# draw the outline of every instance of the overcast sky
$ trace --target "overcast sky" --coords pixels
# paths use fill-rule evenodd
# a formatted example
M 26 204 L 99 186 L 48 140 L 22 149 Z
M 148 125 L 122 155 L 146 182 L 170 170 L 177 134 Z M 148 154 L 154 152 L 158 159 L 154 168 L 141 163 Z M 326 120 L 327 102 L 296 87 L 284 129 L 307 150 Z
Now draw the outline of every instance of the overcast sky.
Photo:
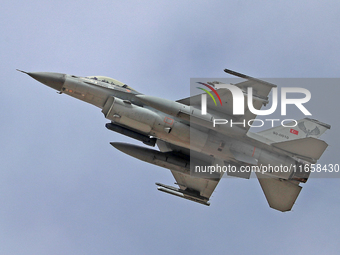
M 159 192 L 154 183 L 159 182 L 171 185 L 174 181 L 170 171 L 141 162 L 114 149 L 108 142 L 117 141 L 139 143 L 105 129 L 106 120 L 98 108 L 64 95 L 59 95 L 51 89 L 14 70 L 59 72 L 83 76 L 102 75 L 113 77 L 144 93 L 173 100 L 188 97 L 190 77 L 230 77 L 222 71 L 227 68 L 259 78 L 291 78 L 304 77 L 339 78 L 340 5 L 338 1 L 95 1 L 14 1 L 4 0 L 0 11 L 1 31 L 0 50 L 1 93 L 0 110 L 1 123 L 0 130 L 0 254 L 259 254 L 339 254 L 340 179 L 310 178 L 303 188 L 291 212 L 283 213 L 270 209 L 257 180 L 223 179 L 213 194 L 210 208 Z M 304 88 L 311 90 L 312 98 L 308 108 L 317 119 L 333 126 L 322 138 L 330 145 L 319 162 L 324 163 L 339 163 L 339 103 L 340 87 L 321 84 Z M 291 112 L 290 118 L 299 118 Z

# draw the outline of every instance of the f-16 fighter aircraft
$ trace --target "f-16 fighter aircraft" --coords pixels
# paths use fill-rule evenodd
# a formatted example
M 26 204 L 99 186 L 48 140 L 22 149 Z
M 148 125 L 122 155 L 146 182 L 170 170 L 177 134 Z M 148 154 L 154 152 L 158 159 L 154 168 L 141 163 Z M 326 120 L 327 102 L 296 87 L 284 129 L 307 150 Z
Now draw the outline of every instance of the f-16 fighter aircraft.
M 257 114 L 268 101 L 268 94 L 276 85 L 226 69 L 225 72 L 247 80 L 233 85 L 234 90 L 228 89 L 219 82 L 199 83 L 205 93 L 176 101 L 169 100 L 141 94 L 129 86 L 112 78 L 101 76 L 80 77 L 66 74 L 46 72 L 24 72 L 36 80 L 56 90 L 61 94 L 66 94 L 91 104 L 100 108 L 106 119 L 111 121 L 105 125 L 108 129 L 138 140 L 151 147 L 158 146 L 159 150 L 151 149 L 147 147 L 124 143 L 112 142 L 111 145 L 122 152 L 146 162 L 169 169 L 175 178 L 177 187 L 156 183 L 159 190 L 176 196 L 210 206 L 209 200 L 223 174 L 241 178 L 250 178 L 251 172 L 255 172 L 270 207 L 283 212 L 291 210 L 302 188 L 300 182 L 305 183 L 309 177 L 309 166 L 317 161 L 328 146 L 326 142 L 318 139 L 331 126 L 310 118 L 294 121 L 293 125 L 286 124 L 256 133 L 249 132 L 250 123 L 255 123 Z M 239 100 L 247 99 L 248 104 L 244 104 L 243 114 L 233 115 L 237 92 Z M 233 121 L 236 125 L 229 125 Z M 214 100 L 217 95 L 218 101 Z

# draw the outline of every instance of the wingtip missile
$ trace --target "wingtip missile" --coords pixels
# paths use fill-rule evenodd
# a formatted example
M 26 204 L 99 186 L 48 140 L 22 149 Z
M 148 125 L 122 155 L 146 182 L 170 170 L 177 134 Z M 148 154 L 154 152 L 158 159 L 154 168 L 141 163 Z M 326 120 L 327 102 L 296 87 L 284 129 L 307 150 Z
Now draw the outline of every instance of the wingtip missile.
M 184 190 L 180 189 L 170 186 L 159 183 L 155 183 L 158 187 L 157 189 L 160 191 L 173 195 L 202 204 L 208 206 L 210 206 L 210 203 L 208 198 L 204 197 L 199 195 L 199 192 Z
M 263 84 L 270 87 L 277 87 L 277 85 L 261 80 L 244 74 L 228 69 L 224 69 L 224 72 L 241 78 L 256 82 Z

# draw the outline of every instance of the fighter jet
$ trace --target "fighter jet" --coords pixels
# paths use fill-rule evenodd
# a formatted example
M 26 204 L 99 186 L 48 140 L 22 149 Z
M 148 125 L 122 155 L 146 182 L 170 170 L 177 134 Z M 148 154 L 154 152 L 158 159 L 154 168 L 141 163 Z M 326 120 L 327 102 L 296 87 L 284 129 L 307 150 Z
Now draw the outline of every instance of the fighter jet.
M 110 122 L 106 124 L 106 128 L 139 141 L 151 147 L 157 146 L 159 150 L 127 143 L 111 142 L 112 146 L 120 151 L 138 159 L 170 170 L 176 181 L 177 188 L 157 182 L 158 190 L 205 205 L 210 205 L 209 199 L 223 175 L 249 179 L 252 172 L 256 174 L 270 207 L 283 212 L 291 210 L 302 188 L 299 184 L 306 182 L 309 177 L 311 164 L 315 164 L 328 146 L 326 142 L 318 139 L 331 126 L 314 119 L 306 118 L 296 121 L 294 127 L 283 125 L 256 133 L 249 132 L 249 125 L 216 125 L 222 122 L 247 123 L 254 121 L 257 117 L 246 103 L 244 107 L 244 114 L 233 115 L 233 94 L 229 89 L 221 87 L 219 82 L 200 83 L 203 93 L 176 101 L 173 101 L 139 93 L 131 87 L 117 80 L 103 76 L 90 76 L 86 77 L 50 72 L 26 72 L 19 70 L 53 89 L 98 107 Z M 251 101 L 254 109 L 259 110 L 269 102 L 268 95 L 275 85 L 225 68 L 225 72 L 246 80 L 233 85 L 242 91 L 241 96 Z M 247 88 L 252 88 L 252 94 L 247 93 Z M 206 101 L 206 106 L 202 107 L 202 100 Z M 218 101 L 214 101 L 214 95 L 218 96 Z

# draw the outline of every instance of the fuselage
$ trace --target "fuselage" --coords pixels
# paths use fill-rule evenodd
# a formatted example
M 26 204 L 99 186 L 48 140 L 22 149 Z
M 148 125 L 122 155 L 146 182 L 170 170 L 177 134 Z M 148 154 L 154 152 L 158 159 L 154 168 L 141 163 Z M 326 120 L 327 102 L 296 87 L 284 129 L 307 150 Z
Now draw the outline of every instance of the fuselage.
M 311 165 L 317 161 L 328 146 L 327 142 L 317 139 L 331 126 L 314 119 L 306 118 L 294 122 L 293 126 L 288 124 L 275 127 L 256 133 L 249 132 L 250 123 L 255 121 L 257 113 L 253 113 L 249 108 L 241 114 L 234 114 L 234 102 L 233 87 L 242 94 L 235 98 L 246 99 L 258 112 L 267 101 L 269 93 L 276 85 L 226 69 L 226 72 L 248 80 L 231 86 L 217 82 L 207 84 L 199 82 L 214 92 L 222 105 L 217 107 L 215 100 L 207 101 L 206 94 L 212 94 L 207 92 L 177 101 L 173 101 L 148 95 L 144 95 L 125 84 L 109 77 L 101 76 L 82 77 L 58 73 L 39 72 L 29 73 L 22 71 L 38 81 L 56 90 L 61 94 L 66 94 L 100 108 L 106 119 L 111 121 L 105 125 L 108 129 L 142 142 L 150 146 L 158 145 L 159 151 L 134 144 L 115 142 L 110 143 L 113 147 L 126 154 L 145 162 L 171 170 L 179 188 L 157 183 L 158 190 L 186 199 L 207 205 L 213 192 L 224 173 L 230 176 L 248 179 L 255 171 L 270 207 L 282 211 L 290 211 L 302 188 L 298 183 L 308 181 Z M 246 92 L 254 88 L 255 94 Z M 214 89 L 222 86 L 218 92 Z M 223 125 L 227 123 L 236 125 Z M 245 126 L 246 120 L 249 126 Z M 215 102 L 216 107 L 211 103 Z
M 278 165 L 291 166 L 298 163 L 294 159 L 286 155 L 281 155 L 276 152 L 269 146 L 251 138 L 247 138 L 246 133 L 241 137 L 231 133 L 229 134 L 227 129 L 223 132 L 217 132 L 206 127 L 191 123 L 153 108 L 147 105 L 140 100 L 137 96 L 142 94 L 121 82 L 110 78 L 101 76 L 81 77 L 66 74 L 44 73 L 27 73 L 37 80 L 63 93 L 93 105 L 101 109 L 106 118 L 117 124 L 147 136 L 156 138 L 186 149 L 205 154 L 213 163 L 213 158 L 217 158 L 229 163 L 238 163 L 240 158 L 245 164 Z M 284 179 L 290 179 L 293 172 L 282 172 L 277 173 L 273 173 L 277 177 Z M 49 85 L 49 74 L 54 77 L 53 84 Z

